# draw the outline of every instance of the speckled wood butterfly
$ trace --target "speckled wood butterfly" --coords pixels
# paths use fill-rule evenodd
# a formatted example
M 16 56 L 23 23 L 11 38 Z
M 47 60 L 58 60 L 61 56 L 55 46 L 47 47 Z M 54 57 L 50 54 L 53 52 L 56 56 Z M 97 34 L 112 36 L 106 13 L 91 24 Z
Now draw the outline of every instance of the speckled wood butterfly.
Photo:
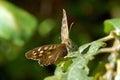
M 39 60 L 38 61 L 38 63 L 42 66 L 47 66 L 51 64 L 53 64 L 59 59 L 67 55 L 68 52 L 72 47 L 71 41 L 69 37 L 68 25 L 67 20 L 67 16 L 65 11 L 63 8 L 63 16 L 62 20 L 61 33 L 61 40 L 62 40 L 60 44 L 56 44 L 46 45 L 40 46 L 42 47 L 35 48 L 32 50 L 28 51 L 25 55 L 27 59 Z

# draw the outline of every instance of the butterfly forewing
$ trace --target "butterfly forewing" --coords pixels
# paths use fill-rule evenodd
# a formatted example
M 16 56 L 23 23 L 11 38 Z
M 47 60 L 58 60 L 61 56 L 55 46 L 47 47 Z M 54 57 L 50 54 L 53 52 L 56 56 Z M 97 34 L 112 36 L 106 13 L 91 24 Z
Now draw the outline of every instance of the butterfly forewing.
M 62 57 L 65 57 L 63 56 L 67 55 L 67 51 L 66 46 L 65 44 L 53 44 L 51 45 L 45 45 L 34 49 L 29 51 L 26 53 L 26 57 L 29 59 L 38 60 L 38 63 L 43 66 L 47 66 L 48 65 L 53 64 L 59 59 Z
M 66 12 L 63 8 L 63 16 L 62 20 L 61 33 L 61 37 L 62 43 L 65 43 L 65 40 L 68 39 L 69 39 L 69 33 L 68 28 L 67 17 Z

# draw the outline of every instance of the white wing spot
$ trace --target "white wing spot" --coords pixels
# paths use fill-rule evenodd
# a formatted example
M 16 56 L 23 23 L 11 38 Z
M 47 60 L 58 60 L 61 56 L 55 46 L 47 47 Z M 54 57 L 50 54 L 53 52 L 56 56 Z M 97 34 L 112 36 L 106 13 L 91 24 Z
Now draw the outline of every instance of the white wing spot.
M 53 45 L 52 44 L 49 48 L 49 50 L 53 49 Z
M 56 45 L 54 45 L 53 48 L 54 50 L 56 47 Z
M 48 48 L 48 46 L 44 47 L 44 50 L 47 50 Z
M 41 50 L 41 46 L 38 50 L 39 52 Z
M 48 56 L 48 58 L 51 58 L 53 56 Z
M 44 51 L 43 50 L 38 53 L 43 53 Z
M 37 54 L 34 50 L 33 52 L 32 52 L 34 56 Z

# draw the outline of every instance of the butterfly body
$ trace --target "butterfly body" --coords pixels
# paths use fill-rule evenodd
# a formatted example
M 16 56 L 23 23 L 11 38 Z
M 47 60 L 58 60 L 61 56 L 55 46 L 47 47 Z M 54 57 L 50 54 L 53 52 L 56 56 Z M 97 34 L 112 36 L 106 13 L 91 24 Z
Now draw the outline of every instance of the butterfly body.
M 51 64 L 53 64 L 62 57 L 66 56 L 69 51 L 72 47 L 70 38 L 69 37 L 69 33 L 68 29 L 67 18 L 65 10 L 63 8 L 63 16 L 62 20 L 61 33 L 61 43 L 60 44 L 56 44 L 46 45 L 36 48 L 35 48 L 32 50 L 28 51 L 25 55 L 27 59 L 37 60 L 39 64 L 43 66 L 47 66 Z

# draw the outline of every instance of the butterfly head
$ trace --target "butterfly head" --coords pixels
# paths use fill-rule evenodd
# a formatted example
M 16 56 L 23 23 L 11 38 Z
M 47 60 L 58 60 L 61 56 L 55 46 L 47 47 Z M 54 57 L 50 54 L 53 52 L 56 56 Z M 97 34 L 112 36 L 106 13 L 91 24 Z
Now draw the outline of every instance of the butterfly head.
M 62 44 L 65 44 L 68 51 L 70 51 L 71 50 L 73 46 L 72 47 L 72 43 L 71 39 L 64 39 L 66 40 L 62 41 Z

